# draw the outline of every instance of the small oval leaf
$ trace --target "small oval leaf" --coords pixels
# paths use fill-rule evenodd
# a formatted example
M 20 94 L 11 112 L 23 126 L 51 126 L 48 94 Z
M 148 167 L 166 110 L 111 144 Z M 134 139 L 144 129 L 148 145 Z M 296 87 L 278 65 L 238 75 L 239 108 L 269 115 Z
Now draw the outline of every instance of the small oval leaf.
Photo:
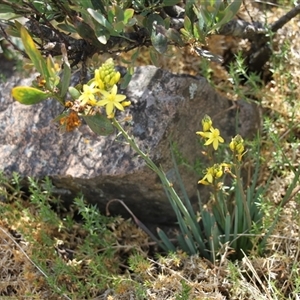
M 36 104 L 50 97 L 51 97 L 51 93 L 47 93 L 40 90 L 32 87 L 23 86 L 19 86 L 12 89 L 12 96 L 19 102 L 23 104 L 28 105 Z
M 81 93 L 74 87 L 70 86 L 68 89 L 69 92 L 73 100 L 76 100 L 80 97 Z
M 106 116 L 99 114 L 94 114 L 96 115 L 82 116 L 84 115 L 81 116 L 85 121 L 92 131 L 97 134 L 102 136 L 106 136 L 112 134 L 114 131 L 114 127 L 111 122 Z
M 108 21 L 105 17 L 105 16 L 98 12 L 90 8 L 87 9 L 87 10 L 90 15 L 100 24 L 106 28 L 110 33 L 112 33 L 114 32 L 114 28 L 113 27 Z
M 161 54 L 165 53 L 167 51 L 168 43 L 166 36 L 160 33 L 156 34 L 153 32 L 151 35 L 151 41 L 154 48 Z
M 124 15 L 124 23 L 127 24 L 131 18 L 132 18 L 134 14 L 134 10 L 130 8 L 129 8 L 125 10 Z

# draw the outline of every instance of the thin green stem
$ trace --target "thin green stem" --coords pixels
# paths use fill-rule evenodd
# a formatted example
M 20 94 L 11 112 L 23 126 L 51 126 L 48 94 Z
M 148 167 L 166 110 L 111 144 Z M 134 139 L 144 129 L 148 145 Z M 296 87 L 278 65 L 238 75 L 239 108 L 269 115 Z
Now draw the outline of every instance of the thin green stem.
M 112 124 L 120 131 L 126 140 L 130 145 L 144 160 L 147 164 L 149 168 L 153 170 L 159 177 L 164 187 L 169 191 L 172 201 L 174 201 L 183 215 L 186 221 L 188 226 L 190 226 L 191 229 L 196 239 L 199 234 L 198 232 L 197 225 L 193 219 L 191 217 L 187 209 L 178 195 L 174 189 L 164 173 L 161 169 L 157 167 L 155 163 L 151 160 L 149 156 L 144 153 L 138 146 L 135 142 L 127 133 L 115 118 L 112 119 Z
M 248 228 L 251 228 L 252 223 L 249 209 L 244 191 L 240 174 L 240 164 L 234 154 L 234 164 L 236 179 L 237 184 L 241 194 L 244 208 L 245 209 L 248 226 Z

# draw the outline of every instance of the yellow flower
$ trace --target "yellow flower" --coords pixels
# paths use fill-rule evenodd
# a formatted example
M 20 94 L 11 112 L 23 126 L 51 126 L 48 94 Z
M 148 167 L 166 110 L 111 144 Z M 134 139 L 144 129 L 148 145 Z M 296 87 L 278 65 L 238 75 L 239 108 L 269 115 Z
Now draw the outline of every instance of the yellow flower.
M 214 149 L 217 150 L 219 143 L 223 143 L 224 141 L 224 139 L 220 136 L 220 132 L 219 130 L 214 128 L 211 126 L 209 131 L 207 132 L 196 132 L 196 134 L 200 135 L 205 138 L 207 139 L 207 140 L 204 145 L 206 146 L 212 144 Z
M 111 90 L 112 91 L 108 92 L 104 90 L 100 90 L 100 92 L 104 97 L 104 99 L 99 101 L 97 104 L 99 106 L 106 106 L 106 112 L 107 116 L 113 116 L 114 114 L 115 108 L 116 108 L 122 111 L 124 110 L 124 108 L 122 104 L 120 102 L 126 99 L 126 96 L 125 95 L 117 94 L 117 87 L 118 86 L 114 85 Z
M 204 132 L 209 131 L 212 126 L 212 122 L 211 118 L 207 115 L 205 115 L 202 120 L 201 123 L 202 121 L 203 130 Z
M 83 84 L 83 92 L 79 98 L 77 99 L 82 102 L 81 103 L 82 106 L 87 105 L 85 104 L 95 105 L 97 101 L 95 98 L 95 94 L 99 91 L 97 88 L 95 88 L 93 84 L 89 85 L 85 84 L 84 86 Z
M 216 164 L 215 164 L 211 167 L 206 169 L 206 173 L 204 177 L 199 181 L 198 182 L 199 185 L 200 183 L 206 185 L 213 184 L 215 179 L 220 178 L 223 174 L 222 165 Z

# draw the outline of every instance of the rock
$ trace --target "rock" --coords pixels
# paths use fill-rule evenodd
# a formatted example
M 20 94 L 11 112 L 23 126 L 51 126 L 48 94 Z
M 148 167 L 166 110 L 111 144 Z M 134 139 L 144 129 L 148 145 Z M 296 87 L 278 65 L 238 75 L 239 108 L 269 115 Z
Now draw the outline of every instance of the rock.
M 103 212 L 108 201 L 115 198 L 123 200 L 141 221 L 157 224 L 171 222 L 175 217 L 159 179 L 124 141 L 121 136 L 114 134 L 107 137 L 97 136 L 85 125 L 70 133 L 60 133 L 53 119 L 64 110 L 55 100 L 48 100 L 33 106 L 21 105 L 12 99 L 10 93 L 12 87 L 19 85 L 30 85 L 33 78 L 20 80 L 17 76 L 13 76 L 0 85 L 1 151 L 0 168 L 10 175 L 14 170 L 24 176 L 31 176 L 36 178 L 51 177 L 56 187 L 56 193 L 64 199 L 69 201 L 81 191 L 90 203 L 97 203 Z M 202 130 L 201 120 L 205 113 L 211 116 L 215 127 L 220 129 L 223 137 L 228 141 L 238 132 L 245 138 L 252 137 L 260 126 L 259 110 L 255 105 L 240 101 L 234 103 L 216 93 L 204 78 L 184 75 L 176 75 L 152 66 L 136 68 L 133 78 L 125 92 L 132 105 L 118 117 L 120 121 L 127 115 L 132 115 L 132 122 L 123 124 L 129 134 L 133 136 L 139 147 L 151 157 L 157 165 L 160 165 L 173 183 L 174 171 L 170 151 L 170 141 L 174 142 L 182 155 L 191 165 L 201 158 L 201 149 L 196 131 Z M 199 177 L 194 172 L 180 166 L 181 174 L 189 196 L 195 199 Z M 116 214 L 125 214 L 125 210 L 119 203 L 110 206 L 110 211 Z

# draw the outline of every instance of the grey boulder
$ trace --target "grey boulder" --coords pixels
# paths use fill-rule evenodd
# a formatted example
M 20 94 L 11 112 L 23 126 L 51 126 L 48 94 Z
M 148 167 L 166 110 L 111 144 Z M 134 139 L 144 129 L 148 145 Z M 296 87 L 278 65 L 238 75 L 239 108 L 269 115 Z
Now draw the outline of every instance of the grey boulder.
M 22 105 L 12 99 L 10 92 L 13 87 L 19 85 L 30 85 L 33 78 L 21 79 L 14 75 L 5 82 L 0 84 L 0 108 L 1 130 L 0 135 L 1 145 L 0 168 L 9 176 L 14 170 L 25 177 L 30 176 L 41 179 L 49 175 L 56 187 L 54 192 L 66 201 L 70 201 L 81 192 L 89 203 L 97 204 L 102 212 L 110 199 L 119 199 L 124 201 L 140 220 L 150 223 L 161 224 L 174 221 L 175 217 L 159 179 L 153 172 L 117 132 L 107 137 L 95 135 L 86 124 L 71 133 L 61 133 L 53 120 L 64 108 L 52 99 L 33 106 Z M 124 113 L 118 114 L 118 119 L 143 151 L 148 154 L 155 163 L 162 168 L 177 189 L 178 183 L 174 173 L 174 168 L 171 157 L 170 142 L 174 142 L 182 157 L 191 165 L 200 160 L 205 164 L 205 159 L 201 154 L 201 149 L 196 131 L 202 130 L 201 120 L 205 114 L 211 115 L 215 127 L 220 129 L 222 135 L 227 142 L 238 133 L 245 138 L 253 138 L 260 126 L 260 114 L 257 106 L 243 101 L 232 102 L 217 93 L 204 78 L 185 75 L 177 75 L 153 66 L 137 67 L 128 88 L 124 92 L 132 103 Z M 207 189 L 198 186 L 199 174 L 180 164 L 180 172 L 187 192 L 195 204 L 198 187 L 204 200 L 208 197 Z M 118 202 L 109 206 L 112 213 L 126 215 L 124 208 Z M 132 122 L 122 122 L 127 115 L 132 115 Z

